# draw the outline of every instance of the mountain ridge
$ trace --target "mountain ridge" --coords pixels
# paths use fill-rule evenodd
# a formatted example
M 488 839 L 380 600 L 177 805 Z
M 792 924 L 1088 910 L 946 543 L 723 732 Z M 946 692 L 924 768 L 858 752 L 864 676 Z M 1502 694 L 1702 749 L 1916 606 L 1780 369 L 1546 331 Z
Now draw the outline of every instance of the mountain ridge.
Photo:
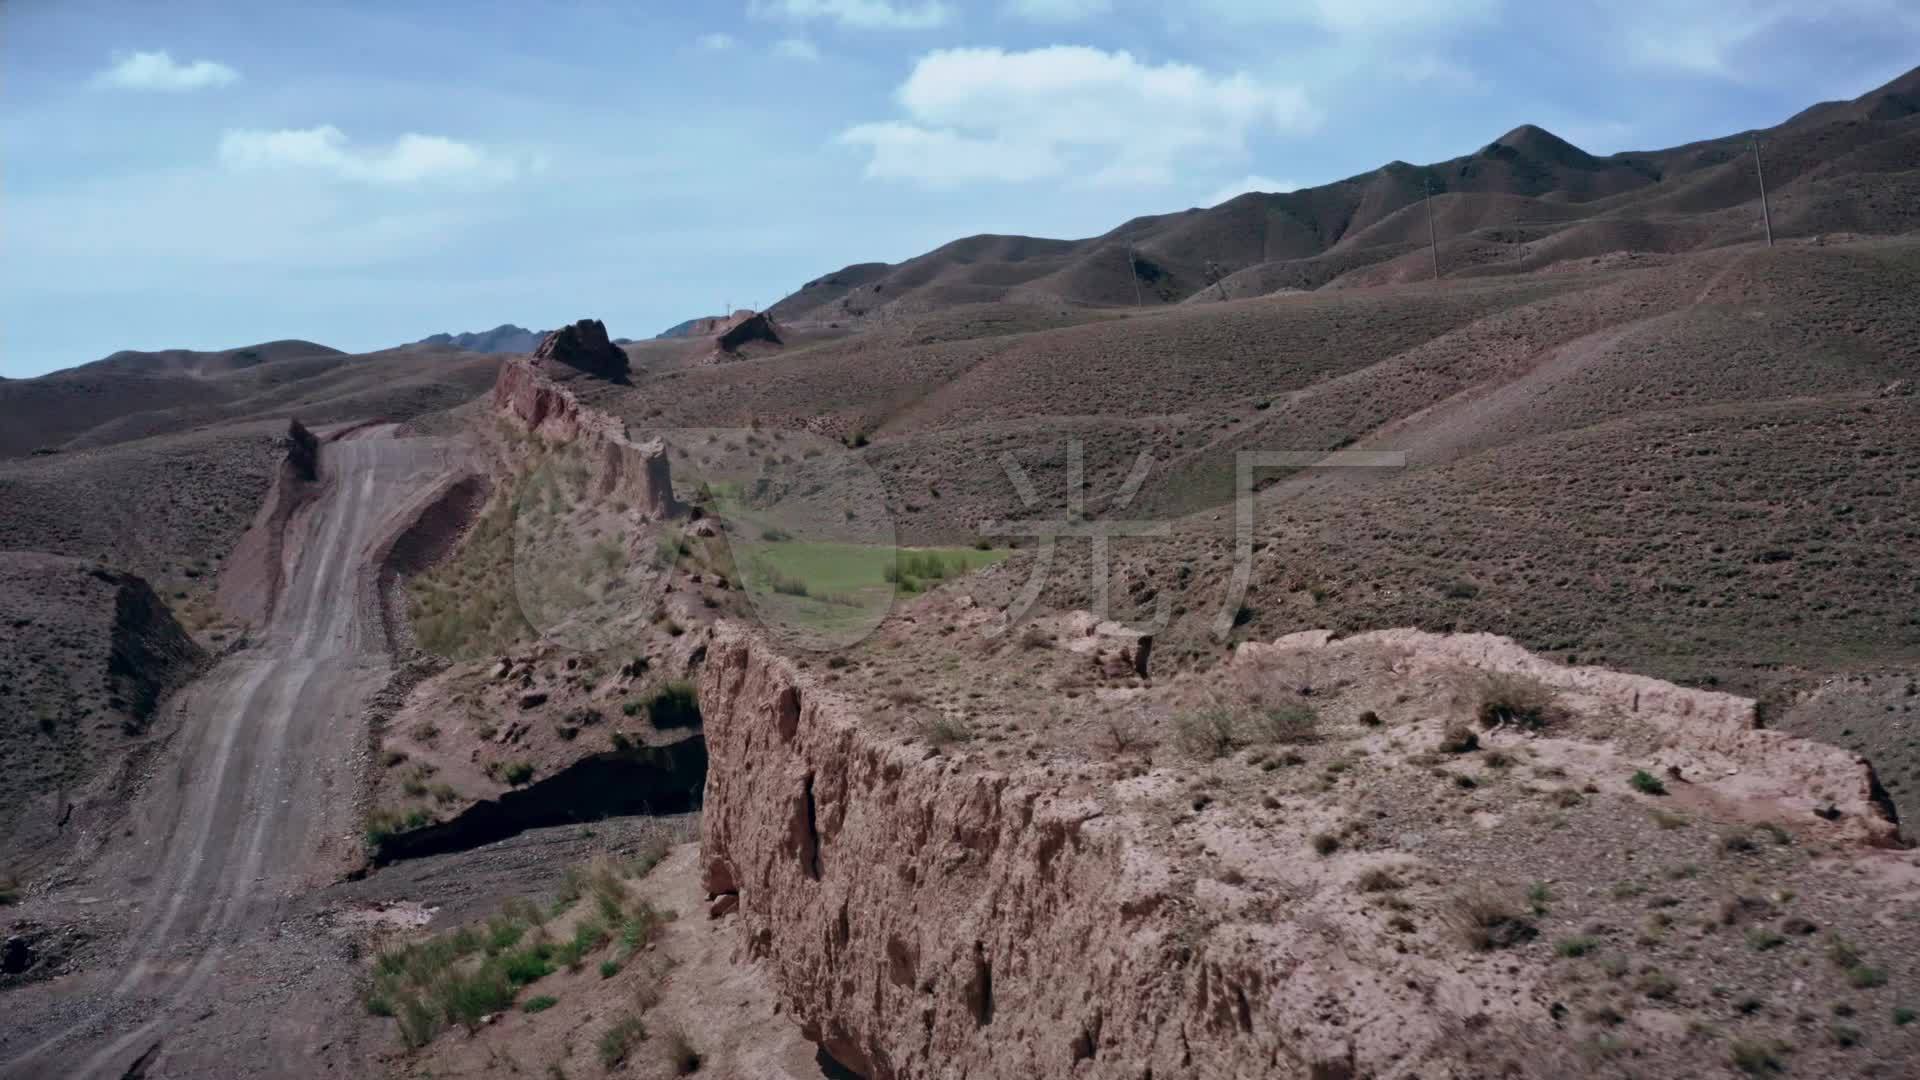
M 1846 200 L 1851 174 L 1915 171 L 1885 167 L 1918 160 L 1914 115 L 1920 113 L 1919 67 L 1852 100 L 1818 104 L 1762 131 L 1729 134 L 1658 150 L 1595 155 L 1536 124 L 1522 124 L 1472 152 L 1426 166 L 1395 160 L 1368 172 L 1288 193 L 1245 193 L 1215 206 L 1135 217 L 1097 236 L 1074 239 L 984 233 L 960 238 L 898 263 L 859 262 L 815 278 L 768 309 L 783 324 L 847 324 L 926 313 L 971 303 L 1002 302 L 1114 307 L 1177 303 L 1201 297 L 1223 278 L 1291 282 L 1317 288 L 1353 274 L 1352 284 L 1408 279 L 1417 267 L 1394 262 L 1407 257 L 1406 240 L 1360 243 L 1370 230 L 1432 196 L 1435 214 L 1460 220 L 1436 220 L 1443 268 L 1508 263 L 1501 247 L 1538 241 L 1537 227 L 1549 219 L 1554 231 L 1581 233 L 1558 246 L 1570 250 L 1688 250 L 1760 237 L 1758 190 L 1747 155 L 1750 136 L 1763 137 L 1768 185 L 1782 196 L 1773 222 L 1777 233 L 1855 230 L 1858 218 L 1827 205 Z M 1828 176 L 1819 170 L 1852 154 L 1852 167 Z M 1340 271 L 1329 278 L 1320 262 L 1340 251 Z M 1826 209 L 1790 209 L 1800 194 Z M 1897 214 L 1884 223 L 1894 231 L 1911 226 Z M 1871 147 L 1884 150 L 1873 163 L 1860 156 Z M 1920 173 L 1902 181 L 1920 193 Z M 1751 223 L 1738 215 L 1751 203 Z

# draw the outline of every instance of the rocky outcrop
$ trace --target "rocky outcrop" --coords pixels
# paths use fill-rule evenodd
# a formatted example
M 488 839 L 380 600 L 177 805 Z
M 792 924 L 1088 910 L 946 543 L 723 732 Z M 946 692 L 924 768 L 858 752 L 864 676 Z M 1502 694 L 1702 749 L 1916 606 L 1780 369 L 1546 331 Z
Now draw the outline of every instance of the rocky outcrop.
M 583 319 L 548 334 L 535 349 L 530 358 L 535 367 L 550 375 L 565 376 L 575 371 L 614 382 L 627 382 L 630 368 L 626 353 L 610 341 L 603 323 L 595 319 Z
M 296 511 L 314 496 L 319 484 L 319 439 L 296 419 L 290 419 L 284 443 L 286 451 L 259 510 L 222 568 L 215 601 L 224 615 L 238 622 L 265 625 L 278 599 L 286 566 L 285 542 L 287 526 Z
M 783 344 L 777 328 L 770 316 L 765 311 L 739 314 L 715 335 L 716 348 L 726 352 L 735 352 L 750 343 Z
M 1058 647 L 1087 657 L 1096 671 L 1104 678 L 1115 679 L 1131 677 L 1147 678 L 1154 637 L 1150 634 L 1132 629 L 1113 621 L 1102 620 L 1084 609 L 1036 619 L 1035 629 L 1049 636 Z
M 491 398 L 496 411 L 519 428 L 549 443 L 579 445 L 585 452 L 597 497 L 621 499 L 657 520 L 677 516 L 685 509 L 673 497 L 669 463 L 665 443 L 658 437 L 636 444 L 618 418 L 581 404 L 572 392 L 546 375 L 537 362 L 513 360 L 502 366 Z

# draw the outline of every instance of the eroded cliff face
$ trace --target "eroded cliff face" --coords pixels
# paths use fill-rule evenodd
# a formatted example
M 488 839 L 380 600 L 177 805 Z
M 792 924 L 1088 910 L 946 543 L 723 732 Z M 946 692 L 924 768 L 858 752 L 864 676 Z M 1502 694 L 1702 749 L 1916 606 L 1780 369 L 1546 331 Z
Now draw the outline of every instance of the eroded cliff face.
M 1788 821 L 1793 831 L 1864 854 L 1897 838 L 1862 759 L 1754 727 L 1751 702 L 1616 673 L 1556 666 L 1501 638 L 1391 631 L 1332 642 L 1322 633 L 1243 648 L 1214 683 L 1304 662 L 1323 686 L 1358 671 L 1383 708 L 1398 700 L 1422 719 L 1361 721 L 1314 750 L 1396 770 L 1352 793 L 1274 786 L 1271 755 L 1251 753 L 1199 765 L 1161 746 L 1132 761 L 934 749 L 736 627 L 723 628 L 710 648 L 699 688 L 710 756 L 703 825 L 703 873 L 716 918 L 735 912 L 750 952 L 768 965 L 794 1016 L 834 1059 L 866 1077 L 1340 1077 L 1437 1075 L 1473 1064 L 1544 1077 L 1579 1067 L 1563 1003 L 1585 991 L 1561 982 L 1543 931 L 1532 952 L 1462 946 L 1450 897 L 1504 874 L 1523 887 L 1603 851 L 1630 851 L 1654 829 L 1624 780 L 1636 765 L 1657 764 L 1676 789 L 1668 804 L 1720 821 Z M 1404 745 L 1428 737 L 1463 680 L 1498 672 L 1542 679 L 1580 716 L 1559 735 L 1484 734 L 1552 780 L 1501 795 L 1490 810 L 1446 803 L 1462 794 L 1450 758 Z M 1567 832 L 1539 823 L 1524 841 L 1502 820 L 1530 799 L 1593 800 L 1595 815 Z M 1162 690 L 1135 687 L 1096 695 L 1115 714 Z M 1404 888 L 1389 906 L 1367 899 L 1376 888 Z M 1579 846 L 1576 856 L 1547 850 L 1563 840 Z M 1339 829 L 1337 858 L 1319 843 Z
M 624 500 L 657 520 L 679 515 L 683 508 L 674 499 L 665 444 L 659 437 L 636 444 L 629 436 L 623 421 L 580 403 L 573 394 L 526 360 L 513 360 L 503 365 L 491 397 L 496 411 L 515 426 L 552 444 L 578 444 L 585 453 L 598 497 Z
M 276 471 L 263 503 L 223 567 L 215 599 L 222 613 L 233 620 L 264 625 L 272 615 L 286 570 L 287 554 L 285 547 L 287 528 L 296 511 L 312 499 L 319 488 L 319 439 L 297 419 L 290 419 L 285 442 L 286 454 Z
M 1361 1042 L 1368 1057 L 1406 1054 L 1439 1037 L 1449 1017 L 1406 988 L 1378 985 L 1377 972 L 1348 961 L 1314 931 L 1310 909 L 1293 922 L 1226 920 L 1192 895 L 1192 877 L 1151 844 L 1146 824 L 1069 771 L 1004 772 L 966 768 L 919 745 L 863 733 L 852 704 L 814 684 L 750 636 L 731 632 L 712 646 L 700 688 L 711 758 L 702 836 L 706 886 L 726 907 L 736 903 L 752 952 L 765 960 L 806 1031 L 842 1064 L 866 1076 L 1349 1076 Z M 1398 1015 L 1398 1022 L 1349 1035 L 1347 1022 Z M 1141 777 L 1132 796 L 1150 796 L 1159 782 Z

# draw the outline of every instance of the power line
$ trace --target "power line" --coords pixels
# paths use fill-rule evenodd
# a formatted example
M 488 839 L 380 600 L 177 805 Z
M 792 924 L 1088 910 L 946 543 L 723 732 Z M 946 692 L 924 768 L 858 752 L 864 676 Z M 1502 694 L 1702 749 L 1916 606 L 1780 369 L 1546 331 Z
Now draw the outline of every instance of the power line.
M 1770 248 L 1774 246 L 1773 234 L 1771 229 L 1770 210 L 1764 182 L 1764 173 L 1762 167 L 1757 137 L 1750 138 L 1750 145 L 1753 153 L 1762 204 L 1767 241 Z
M 1429 220 L 1430 240 L 1430 248 L 1432 259 L 1434 280 L 1438 280 L 1440 276 L 1440 271 L 1437 253 L 1437 233 L 1435 225 L 1431 202 L 1432 191 L 1430 177 L 1425 182 L 1427 215 Z

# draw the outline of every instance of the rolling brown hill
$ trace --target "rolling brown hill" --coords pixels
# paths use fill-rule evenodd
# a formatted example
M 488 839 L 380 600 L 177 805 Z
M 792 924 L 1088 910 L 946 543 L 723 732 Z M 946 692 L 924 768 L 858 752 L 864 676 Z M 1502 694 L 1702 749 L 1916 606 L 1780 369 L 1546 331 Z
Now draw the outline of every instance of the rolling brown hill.
M 1396 161 L 1366 174 L 1286 194 L 1249 193 L 1214 207 L 1134 219 L 1100 236 L 1076 241 L 989 235 L 961 239 L 899 264 L 858 263 L 810 282 L 769 309 L 785 324 L 851 325 L 986 302 L 1117 307 L 1245 297 L 1286 289 L 1415 280 L 1432 275 L 1425 196 L 1431 190 L 1442 272 L 1514 272 L 1611 251 L 1673 253 L 1751 241 L 1762 233 L 1749 136 L 1762 140 L 1777 237 L 1806 236 L 1838 231 L 1899 232 L 1920 226 L 1920 78 L 1919 68 L 1854 100 L 1817 105 L 1772 128 L 1654 151 L 1595 156 L 1536 126 L 1523 125 L 1465 156 L 1422 167 Z
M 402 418 L 464 400 L 490 384 L 500 359 L 446 347 L 406 347 L 355 356 L 309 342 L 283 341 L 221 351 L 118 352 L 100 361 L 30 379 L 9 380 L 0 386 L 0 458 L 110 445 L 230 422 L 296 416 L 318 424 L 380 415 Z

